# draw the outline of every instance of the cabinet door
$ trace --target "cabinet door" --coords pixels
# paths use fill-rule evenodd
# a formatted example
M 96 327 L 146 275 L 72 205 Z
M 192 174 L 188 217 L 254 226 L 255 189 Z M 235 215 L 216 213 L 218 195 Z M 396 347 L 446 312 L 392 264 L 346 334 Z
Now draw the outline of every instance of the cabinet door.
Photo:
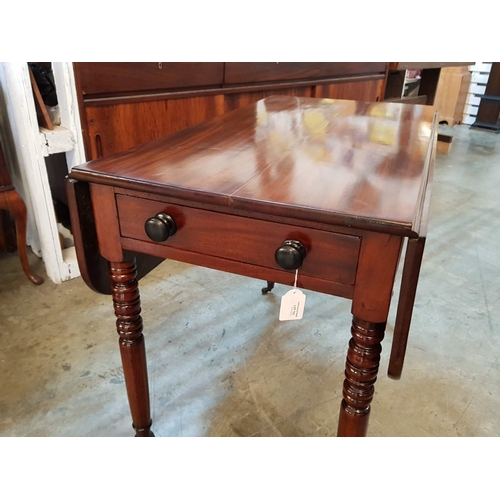
M 471 73 L 465 65 L 464 67 L 457 67 L 443 68 L 441 71 L 434 101 L 434 106 L 438 113 L 438 122 L 446 121 L 448 125 L 453 126 L 461 122 L 469 88 L 471 79 Z
M 106 105 L 89 105 L 85 107 L 85 113 L 88 135 L 89 150 L 87 154 L 91 160 L 109 155 L 182 129 L 218 115 L 224 112 L 224 99 L 222 95 L 209 96 L 147 101 Z
M 274 95 L 285 95 L 299 97 L 312 97 L 312 87 L 303 87 L 301 88 L 275 89 L 226 94 L 224 97 L 225 103 L 225 111 L 227 112 L 256 102 L 261 99 Z
M 348 100 L 367 101 L 373 102 L 383 100 L 384 83 L 384 79 L 372 79 L 374 80 L 355 81 L 316 86 L 315 91 L 315 97 L 321 98 L 344 99 Z

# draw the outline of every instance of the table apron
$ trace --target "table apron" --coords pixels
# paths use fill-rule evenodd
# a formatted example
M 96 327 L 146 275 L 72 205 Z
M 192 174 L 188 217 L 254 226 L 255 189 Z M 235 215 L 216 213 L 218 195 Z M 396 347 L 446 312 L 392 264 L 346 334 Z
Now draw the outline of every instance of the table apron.
M 299 279 L 311 278 L 349 287 L 354 286 L 361 242 L 361 238 L 356 236 L 244 217 L 134 197 L 117 195 L 116 199 L 122 246 L 126 249 L 187 262 L 233 272 L 237 269 L 239 274 L 261 276 L 276 276 L 276 281 L 293 284 L 294 271 L 283 271 L 275 261 L 275 251 L 286 240 L 293 239 L 298 240 L 306 247 L 307 255 L 299 271 Z M 144 228 L 145 221 L 159 213 L 170 214 L 176 222 L 177 232 L 164 242 L 153 242 L 147 235 Z

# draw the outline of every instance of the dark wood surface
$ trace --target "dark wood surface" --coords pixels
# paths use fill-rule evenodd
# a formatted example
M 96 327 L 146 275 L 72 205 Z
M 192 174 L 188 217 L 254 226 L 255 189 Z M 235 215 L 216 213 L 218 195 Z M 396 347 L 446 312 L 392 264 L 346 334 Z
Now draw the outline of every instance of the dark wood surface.
M 278 85 L 248 86 L 232 89 L 219 89 L 215 92 L 206 90 L 186 93 L 177 92 L 155 97 L 149 96 L 90 100 L 83 106 L 84 126 L 88 159 L 101 158 L 180 130 L 225 113 L 254 103 L 266 97 L 277 95 L 286 95 L 300 97 L 315 97 L 345 99 L 374 102 L 383 100 L 383 91 L 385 80 L 380 78 L 368 79 L 361 78 L 333 84 L 319 84 L 313 85 L 309 82 L 301 83 L 297 82 L 293 85 L 282 83 Z
M 70 211 L 72 232 L 74 239 L 77 258 L 81 275 L 87 286 L 98 293 L 111 294 L 112 282 L 108 273 L 108 262 L 101 254 L 97 237 L 96 223 L 93 212 L 89 183 L 79 182 L 69 178 L 66 185 L 68 204 Z M 137 276 L 138 280 L 147 274 L 164 260 L 163 258 L 135 252 L 125 252 L 128 259 L 136 261 Z
M 326 98 L 374 102 L 375 101 L 382 101 L 384 96 L 385 80 L 385 76 L 379 77 L 381 78 L 365 80 L 334 83 L 316 86 L 314 97 L 319 98 Z
M 301 219 L 312 218 L 317 221 L 410 236 L 419 236 L 421 221 L 420 207 L 429 175 L 429 145 L 433 140 L 434 113 L 431 107 L 398 104 L 306 99 L 281 96 L 266 98 L 260 102 L 119 154 L 79 166 L 73 170 L 72 178 L 140 190 L 176 197 L 187 200 L 204 201 L 255 212 L 279 215 L 292 214 Z
M 267 97 L 271 94 L 274 96 L 281 95 L 297 97 L 313 97 L 314 93 L 314 87 L 310 85 L 307 86 L 299 87 L 273 88 L 272 90 L 268 89 L 254 90 L 256 89 L 242 89 L 236 93 L 229 93 L 224 95 L 224 112 L 226 113 L 255 103 Z
M 437 131 L 434 109 L 425 106 L 274 96 L 132 149 L 73 168 L 69 185 L 80 186 L 89 213 L 73 202 L 74 222 L 93 214 L 87 224 L 94 230 L 86 249 L 86 231 L 75 239 L 79 261 L 84 268 L 97 245 L 101 258 L 108 262 L 124 370 L 132 417 L 138 436 L 151 435 L 146 366 L 135 257 L 170 258 L 224 271 L 292 285 L 295 273 L 281 269 L 272 256 L 285 239 L 300 242 L 306 251 L 297 286 L 352 299 L 353 322 L 346 364 L 346 373 L 337 434 L 341 436 L 366 436 L 381 348 L 397 269 L 405 237 L 425 238 Z M 402 293 L 407 295 L 398 312 L 398 346 L 406 345 L 422 252 L 413 250 L 407 255 Z M 165 241 L 152 240 L 145 231 L 145 222 L 161 213 L 171 216 L 177 228 Z M 401 367 L 405 349 L 397 348 L 394 362 Z
M 433 105 L 435 98 L 438 84 L 441 72 L 441 68 L 426 68 L 422 70 L 420 83 L 419 90 L 419 95 L 426 96 L 426 105 Z
M 126 387 L 133 421 L 133 426 L 138 437 L 152 437 L 149 397 L 145 344 L 144 340 L 142 319 L 140 315 L 141 307 L 138 285 L 136 259 L 132 259 L 127 262 L 110 262 L 109 267 L 112 286 L 113 307 L 117 318 L 117 332 L 119 336 L 119 345 L 124 375 L 127 381 Z
M 15 224 L 11 215 L 6 209 L 0 211 L 0 251 L 14 252 L 17 248 Z M 10 177 L 0 145 L 0 193 L 12 189 L 12 185 Z
M 224 62 L 138 62 L 134 63 L 124 62 L 87 62 L 85 63 L 74 63 L 75 71 L 81 87 L 81 91 L 85 96 L 101 94 L 153 91 L 153 90 L 205 86 L 222 85 L 224 77 Z
M 8 170 L 5 158 L 1 144 L 0 145 L 0 190 L 12 189 L 12 184 Z
M 288 62 L 253 62 L 249 63 L 233 62 L 226 62 L 225 69 L 224 84 L 239 84 L 251 82 L 261 82 L 283 80 L 295 80 L 316 78 L 335 77 L 358 75 L 370 73 L 379 73 L 384 75 L 386 67 L 386 62 L 310 62 L 306 63 Z
M 91 96 L 137 92 L 156 91 L 164 89 L 223 86 L 264 82 L 329 78 L 375 74 L 383 75 L 388 65 L 384 62 L 228 62 L 82 62 L 73 64 L 84 96 Z
M 155 101 L 144 101 L 131 104 L 124 103 L 92 106 L 86 106 L 85 110 L 88 132 L 90 152 L 90 158 L 100 158 L 132 147 L 185 128 L 224 113 L 224 99 L 222 95 L 211 96 L 192 97 Z
M 383 99 L 388 65 L 384 63 L 303 63 L 299 62 L 273 63 L 150 63 L 74 63 L 75 80 L 87 158 L 96 159 L 162 136 L 273 95 L 291 95 L 303 97 L 319 97 L 374 101 Z
M 39 125 L 49 130 L 53 130 L 54 128 L 45 104 L 34 76 L 31 68 L 28 68 L 34 99 L 35 109 Z
M 393 340 L 390 359 L 389 363 L 388 374 L 391 378 L 398 379 L 401 377 L 408 338 L 407 332 L 409 331 L 411 320 L 411 313 L 415 301 L 416 291 L 425 244 L 426 237 L 408 239 L 405 260 L 401 285 L 400 300 L 398 306 L 397 320 L 394 329 Z

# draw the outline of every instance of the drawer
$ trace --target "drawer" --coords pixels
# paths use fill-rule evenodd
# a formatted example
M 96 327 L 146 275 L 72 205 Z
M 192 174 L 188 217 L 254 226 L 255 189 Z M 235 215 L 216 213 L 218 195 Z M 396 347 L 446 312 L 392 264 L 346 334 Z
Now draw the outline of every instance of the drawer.
M 224 83 L 227 85 L 232 84 L 255 83 L 260 82 L 290 80 L 300 80 L 314 78 L 330 78 L 353 75 L 361 75 L 377 73 L 385 74 L 386 63 L 370 62 L 371 63 L 353 62 L 323 62 L 319 63 L 309 62 L 261 62 L 249 63 L 227 62 L 225 66 Z
M 307 255 L 298 273 L 327 281 L 349 285 L 354 283 L 360 244 L 360 237 L 255 219 L 144 199 L 118 194 L 117 203 L 121 237 L 144 242 L 144 252 L 149 244 L 165 247 L 165 252 L 160 255 L 169 258 L 168 248 L 176 249 L 271 269 L 281 269 L 276 263 L 274 257 L 275 251 L 285 240 L 292 239 L 298 240 L 306 247 Z M 159 213 L 169 214 L 174 220 L 177 226 L 177 232 L 166 241 L 161 243 L 153 242 L 146 233 L 144 227 L 146 220 Z
M 84 96 L 99 94 L 120 93 L 138 93 L 146 91 L 192 87 L 222 85 L 223 79 L 224 63 L 208 62 L 199 63 L 193 62 L 163 62 L 126 63 L 110 62 L 96 63 L 75 63 L 75 71 L 82 92 Z

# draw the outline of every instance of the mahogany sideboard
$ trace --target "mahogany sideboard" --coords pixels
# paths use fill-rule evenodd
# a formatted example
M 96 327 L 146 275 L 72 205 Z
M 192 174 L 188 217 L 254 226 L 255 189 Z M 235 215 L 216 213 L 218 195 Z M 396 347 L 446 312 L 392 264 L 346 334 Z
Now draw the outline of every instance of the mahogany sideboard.
M 137 145 L 255 102 L 267 96 L 279 94 L 301 97 L 320 97 L 366 101 L 383 101 L 388 64 L 384 62 L 218 62 L 139 62 L 80 62 L 73 65 L 87 159 L 96 159 Z
M 112 294 L 121 355 L 133 424 L 137 436 L 152 436 L 145 346 L 138 281 L 165 258 L 292 286 L 298 268 L 297 287 L 351 299 L 353 315 L 337 435 L 342 436 L 365 436 L 399 257 L 407 240 L 400 294 L 388 375 L 400 378 L 425 241 L 437 132 L 435 113 L 432 107 L 394 103 L 374 103 L 275 95 L 132 149 L 73 168 L 67 186 L 76 248 L 83 279 L 95 291 Z

